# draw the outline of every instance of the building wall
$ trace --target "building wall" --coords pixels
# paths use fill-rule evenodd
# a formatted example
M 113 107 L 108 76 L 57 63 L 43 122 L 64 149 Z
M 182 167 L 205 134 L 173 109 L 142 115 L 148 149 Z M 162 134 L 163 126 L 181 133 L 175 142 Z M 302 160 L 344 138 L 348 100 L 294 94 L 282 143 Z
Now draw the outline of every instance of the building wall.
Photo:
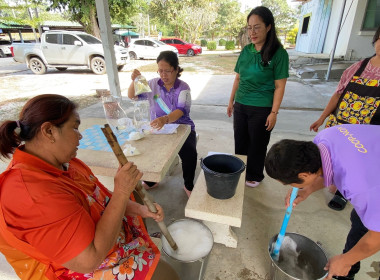
M 313 0 L 308 2 L 303 5 L 301 11 L 301 15 L 299 19 L 300 23 L 297 38 L 296 50 L 301 52 L 312 53 L 322 53 L 323 48 L 326 36 L 326 32 L 328 27 L 331 12 L 332 0 Z M 310 20 L 308 30 L 306 34 L 302 34 L 302 29 L 304 22 L 305 16 L 310 16 Z
M 367 0 L 361 0 L 359 5 L 359 1 L 346 0 L 345 8 L 342 20 L 341 29 L 338 39 L 335 52 L 335 56 L 340 56 L 345 58 L 345 60 L 355 60 L 367 57 L 373 54 L 374 52 L 371 42 L 375 31 L 361 31 L 361 27 L 363 22 L 367 4 Z M 327 34 L 325 46 L 322 53 L 330 54 L 333 48 L 338 25 L 339 18 L 344 0 L 334 0 L 331 18 Z
M 347 61 L 351 55 L 351 59 L 360 59 L 371 56 L 375 53 L 374 48 L 372 45 L 372 41 L 375 31 L 361 31 L 362 24 L 364 20 L 366 5 L 362 4 L 357 5 L 357 12 L 354 21 L 353 27 L 351 31 L 351 35 L 348 43 L 346 57 Z
M 300 20 L 299 33 L 297 37 L 296 50 L 301 52 L 310 53 L 322 53 L 330 55 L 333 49 L 337 32 L 341 10 L 345 0 L 332 0 L 331 11 L 329 18 L 328 25 L 325 25 L 326 21 L 325 17 L 315 15 L 321 15 L 321 6 L 326 5 L 328 0 L 311 0 L 302 6 Z M 364 58 L 374 54 L 374 50 L 371 43 L 375 31 L 361 31 L 361 27 L 363 22 L 366 8 L 368 0 L 346 0 L 344 13 L 343 15 L 341 28 L 337 42 L 335 52 L 335 57 L 339 56 L 345 58 L 345 60 L 356 60 Z M 303 18 L 304 14 L 312 13 L 308 34 L 301 34 Z M 326 30 L 322 35 L 324 25 Z M 322 40 L 324 35 L 324 41 Z

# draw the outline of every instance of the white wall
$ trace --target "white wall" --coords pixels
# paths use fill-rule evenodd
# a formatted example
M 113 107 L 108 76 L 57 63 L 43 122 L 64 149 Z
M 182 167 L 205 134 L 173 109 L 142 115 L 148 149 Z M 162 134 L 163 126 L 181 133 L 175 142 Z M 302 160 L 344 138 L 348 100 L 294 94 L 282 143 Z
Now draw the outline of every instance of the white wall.
M 359 59 L 371 56 L 375 53 L 374 48 L 372 45 L 372 41 L 375 31 L 361 31 L 361 27 L 364 20 L 366 5 L 360 1 L 360 5 L 357 5 L 357 10 L 349 42 L 348 41 L 347 51 L 352 50 L 352 55 L 353 59 Z M 368 1 L 363 1 L 364 2 Z
M 310 44 L 312 44 L 313 31 L 315 27 L 316 22 L 315 21 L 315 16 L 314 16 L 318 7 L 319 1 L 317 0 L 313 0 L 302 5 L 301 12 L 301 14 L 299 18 L 299 29 L 297 37 L 296 48 L 296 50 L 301 52 L 310 53 Z M 304 15 L 311 13 L 311 19 L 309 23 L 308 30 L 309 31 L 305 34 L 301 34 L 303 22 Z
M 374 53 L 371 41 L 375 32 L 364 32 L 360 31 L 364 16 L 367 3 L 367 0 L 347 0 L 342 20 L 342 24 L 335 51 L 335 56 L 341 56 L 348 60 L 354 60 L 367 57 Z M 323 53 L 330 54 L 333 48 L 338 26 L 339 19 L 344 0 L 334 0 L 333 2 L 332 11 L 327 33 L 325 44 L 323 49 Z M 352 56 L 351 54 L 352 49 Z

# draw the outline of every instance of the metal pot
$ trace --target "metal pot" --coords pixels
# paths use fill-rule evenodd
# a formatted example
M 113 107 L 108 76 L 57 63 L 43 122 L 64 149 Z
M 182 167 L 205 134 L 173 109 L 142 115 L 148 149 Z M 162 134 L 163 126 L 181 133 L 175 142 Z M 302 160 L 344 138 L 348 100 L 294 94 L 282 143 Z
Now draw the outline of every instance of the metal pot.
M 178 240 L 175 230 L 179 227 L 184 227 L 187 234 L 183 236 L 186 241 L 189 237 L 196 237 L 202 242 L 206 241 L 206 246 L 201 246 L 205 248 L 204 253 L 193 259 L 188 259 L 182 260 L 177 256 L 173 252 L 164 237 L 160 237 L 163 245 L 161 258 L 170 264 L 178 274 L 181 280 L 200 280 L 204 279 L 204 275 L 207 267 L 209 256 L 213 246 L 213 235 L 207 226 L 200 222 L 193 219 L 181 219 L 172 223 L 167 227 L 177 244 L 180 251 L 182 248 L 181 243 L 185 240 Z M 190 248 L 188 253 L 191 254 L 192 249 Z
M 295 251 L 286 246 L 282 246 L 280 252 L 279 261 L 275 261 L 271 256 L 272 244 L 276 243 L 277 235 L 276 235 L 270 239 L 268 251 L 271 259 L 270 278 L 272 280 L 310 280 L 323 279 L 328 275 L 324 268 L 328 260 L 328 259 L 323 249 L 318 244 L 306 237 L 295 233 L 286 233 L 285 236 L 291 238 L 297 246 Z

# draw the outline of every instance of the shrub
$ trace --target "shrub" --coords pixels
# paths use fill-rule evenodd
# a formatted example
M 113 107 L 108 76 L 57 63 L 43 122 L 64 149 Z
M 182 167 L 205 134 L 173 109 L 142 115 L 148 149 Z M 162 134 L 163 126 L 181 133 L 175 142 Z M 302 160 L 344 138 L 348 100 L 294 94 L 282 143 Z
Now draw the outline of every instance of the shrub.
M 215 41 L 211 41 L 207 43 L 207 49 L 210 50 L 216 50 L 216 42 Z
M 235 45 L 234 41 L 227 41 L 225 45 L 225 49 L 228 50 L 233 50 L 235 49 Z
M 201 41 L 198 39 L 196 39 L 195 42 L 196 45 L 201 45 Z
M 225 46 L 226 44 L 226 40 L 224 39 L 220 39 L 219 42 L 219 46 Z
M 204 39 L 201 40 L 201 45 L 202 47 L 206 47 L 208 43 L 206 43 L 208 42 Z

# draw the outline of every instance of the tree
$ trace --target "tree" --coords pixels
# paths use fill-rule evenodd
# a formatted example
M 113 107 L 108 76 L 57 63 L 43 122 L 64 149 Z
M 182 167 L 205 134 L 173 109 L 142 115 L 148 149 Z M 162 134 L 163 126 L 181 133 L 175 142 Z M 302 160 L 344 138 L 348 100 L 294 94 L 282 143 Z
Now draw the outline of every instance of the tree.
M 149 7 L 150 15 L 163 25 L 169 26 L 174 35 L 178 36 L 193 42 L 206 30 L 210 28 L 211 24 L 216 18 L 216 8 L 219 1 L 213 0 L 184 0 L 180 1 L 176 0 L 151 0 Z
M 208 32 L 209 36 L 214 40 L 214 36 L 215 37 L 219 35 L 228 37 L 229 39 L 237 37 L 239 32 L 241 28 L 245 24 L 243 19 L 245 16 L 240 11 L 240 4 L 235 0 L 219 0 L 218 3 L 218 8 L 217 12 L 218 14 L 217 18 Z
M 207 8 L 199 7 L 186 7 L 179 12 L 178 17 L 178 21 L 184 32 L 187 40 L 193 43 L 203 32 L 208 30 L 208 29 L 215 20 L 217 16 L 215 4 L 211 3 Z
M 70 19 L 81 24 L 84 28 L 86 32 L 90 33 L 99 38 L 100 38 L 100 31 L 99 24 L 97 18 L 96 5 L 95 0 L 49 0 L 50 2 L 49 10 L 58 10 L 62 12 L 68 11 L 70 15 Z M 111 19 L 115 21 L 115 23 L 119 23 L 123 24 L 128 23 L 128 16 L 135 14 L 140 7 L 146 3 L 142 0 L 109 0 L 110 13 Z
M 295 10 L 290 7 L 288 5 L 286 0 L 262 0 L 262 5 L 270 9 L 275 19 L 276 28 L 277 27 L 280 29 L 288 30 L 292 29 L 297 20 L 297 15 Z
M 40 35 L 41 33 L 40 25 L 46 20 L 55 19 L 62 20 L 62 16 L 56 14 L 46 13 L 47 6 L 45 2 L 35 2 L 27 0 L 16 0 L 10 1 L 0 0 L 0 17 L 5 23 L 7 22 L 16 23 L 22 25 L 27 25 L 32 27 L 35 36 L 35 40 L 38 41 L 38 37 L 35 31 L 38 28 Z
M 262 5 L 265 6 L 271 10 L 275 19 L 276 28 L 278 32 L 282 35 L 284 44 L 287 40 L 287 34 L 295 25 L 297 21 L 297 12 L 288 5 L 286 0 L 262 0 Z

